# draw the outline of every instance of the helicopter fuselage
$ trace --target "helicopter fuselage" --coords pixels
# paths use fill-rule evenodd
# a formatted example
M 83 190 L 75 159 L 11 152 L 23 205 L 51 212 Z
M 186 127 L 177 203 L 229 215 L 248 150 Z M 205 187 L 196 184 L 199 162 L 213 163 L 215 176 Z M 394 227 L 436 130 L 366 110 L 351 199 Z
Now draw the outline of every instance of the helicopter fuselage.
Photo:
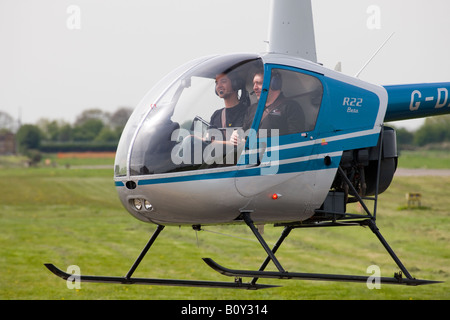
M 164 85 L 144 99 L 131 117 L 119 145 L 115 169 L 115 183 L 122 203 L 132 215 L 143 221 L 166 225 L 234 223 L 242 211 L 250 211 L 256 223 L 300 221 L 310 218 L 325 200 L 332 184 L 344 151 L 376 146 L 383 123 L 388 101 L 386 90 L 382 87 L 367 83 L 305 60 L 277 54 L 256 55 L 237 54 L 207 58 L 190 64 L 163 81 Z M 194 82 L 213 82 L 216 74 L 229 70 L 239 72 L 245 83 L 243 90 L 251 87 L 252 73 L 257 66 L 264 71 L 263 89 L 258 105 L 251 128 L 255 134 L 247 134 L 247 139 L 237 153 L 238 159 L 236 163 L 223 165 L 205 165 L 205 148 L 200 146 L 200 162 L 193 164 L 186 161 L 180 165 L 180 157 L 184 157 L 188 151 L 195 152 L 195 145 L 191 148 L 183 148 L 184 155 L 179 156 L 175 150 L 186 143 L 186 135 L 180 138 L 174 132 L 190 126 L 182 122 L 193 122 L 195 113 L 185 118 L 178 116 L 178 109 L 185 108 L 179 114 L 192 112 L 193 106 L 188 103 L 207 101 L 204 105 L 211 108 L 208 96 L 215 97 L 216 110 L 222 105 L 211 89 L 194 91 Z M 296 99 L 306 120 L 294 133 L 261 136 L 259 127 L 275 71 L 283 76 L 283 83 L 280 88 L 288 98 Z M 186 91 L 193 90 L 191 100 L 182 101 Z M 198 109 L 204 118 L 208 118 L 207 111 Z M 178 155 L 178 160 L 174 158 L 174 153 Z

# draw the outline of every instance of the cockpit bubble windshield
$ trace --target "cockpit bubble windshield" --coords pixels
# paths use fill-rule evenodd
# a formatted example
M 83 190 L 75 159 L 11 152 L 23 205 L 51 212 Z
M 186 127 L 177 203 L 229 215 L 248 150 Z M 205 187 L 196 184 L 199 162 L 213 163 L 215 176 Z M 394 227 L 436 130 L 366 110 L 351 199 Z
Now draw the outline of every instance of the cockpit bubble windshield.
M 245 115 L 249 106 L 257 102 L 253 89 L 253 75 L 263 70 L 263 62 L 257 54 L 234 54 L 206 58 L 194 61 L 176 70 L 164 79 L 146 95 L 131 116 L 122 134 L 117 151 L 115 166 L 115 176 L 158 174 L 235 165 L 241 150 L 229 142 L 233 132 L 242 128 Z

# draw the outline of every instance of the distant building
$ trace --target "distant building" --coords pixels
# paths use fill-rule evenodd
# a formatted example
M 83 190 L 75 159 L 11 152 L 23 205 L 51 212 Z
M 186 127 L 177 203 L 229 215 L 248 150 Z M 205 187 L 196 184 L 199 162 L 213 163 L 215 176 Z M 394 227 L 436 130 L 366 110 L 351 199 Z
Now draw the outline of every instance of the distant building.
M 15 134 L 11 133 L 0 133 L 0 155 L 8 155 L 15 154 L 16 150 L 15 138 Z

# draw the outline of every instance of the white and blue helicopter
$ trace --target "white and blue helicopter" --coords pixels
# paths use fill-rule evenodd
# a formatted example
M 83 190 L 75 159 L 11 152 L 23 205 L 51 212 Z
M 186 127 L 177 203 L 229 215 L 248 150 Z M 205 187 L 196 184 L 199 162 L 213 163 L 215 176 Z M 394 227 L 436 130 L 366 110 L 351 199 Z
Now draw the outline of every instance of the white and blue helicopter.
M 272 0 L 268 52 L 263 54 L 243 53 L 203 57 L 183 65 L 161 80 L 139 103 L 124 129 L 117 151 L 114 170 L 116 187 L 122 204 L 137 219 L 158 226 L 138 258 L 124 277 L 79 275 L 79 281 L 110 283 L 255 289 L 271 287 L 256 282 L 261 278 L 295 279 L 367 282 L 368 276 L 287 272 L 274 254 L 292 230 L 298 228 L 368 225 L 401 270 L 392 277 L 381 277 L 381 283 L 408 285 L 423 285 L 437 282 L 413 278 L 381 234 L 376 224 L 377 196 L 389 187 L 397 167 L 396 133 L 394 129 L 384 126 L 384 122 L 425 117 L 450 113 L 449 82 L 443 83 L 377 86 L 317 64 L 311 0 Z M 227 269 L 209 258 L 203 259 L 213 270 L 236 279 L 227 282 L 167 279 L 136 278 L 131 276 L 165 226 L 189 226 L 200 231 L 203 225 L 247 224 L 268 255 L 257 271 Z M 268 245 L 256 225 L 271 224 L 284 227 L 279 239 L 272 249 Z M 364 212 L 359 214 L 345 212 L 347 203 L 359 202 Z M 74 276 L 46 263 L 48 269 L 64 280 Z M 277 271 L 264 271 L 270 261 L 275 265 Z M 217 110 L 224 100 L 227 107 Z M 368 201 L 373 201 L 373 210 L 369 209 Z

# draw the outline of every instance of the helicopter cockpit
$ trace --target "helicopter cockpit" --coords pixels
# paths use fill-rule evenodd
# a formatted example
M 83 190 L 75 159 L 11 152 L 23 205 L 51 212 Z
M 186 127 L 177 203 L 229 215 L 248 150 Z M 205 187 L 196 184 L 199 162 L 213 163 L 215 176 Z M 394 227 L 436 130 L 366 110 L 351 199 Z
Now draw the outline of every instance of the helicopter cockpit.
M 130 118 L 123 132 L 116 154 L 115 177 L 161 174 L 236 165 L 244 148 L 245 142 L 237 145 L 229 142 L 231 136 L 237 131 L 240 137 L 248 137 L 248 130 L 256 130 L 263 127 L 263 122 L 269 118 L 277 119 L 281 117 L 279 104 L 273 103 L 274 107 L 265 114 L 264 106 L 270 101 L 270 90 L 283 92 L 283 101 L 290 100 L 290 108 L 295 110 L 298 120 L 288 127 L 281 123 L 273 130 L 265 130 L 265 135 L 290 135 L 313 130 L 319 110 L 323 93 L 322 82 L 316 77 L 287 68 L 264 65 L 263 58 L 256 54 L 233 54 L 201 58 L 190 62 L 171 73 L 155 86 L 141 101 Z M 212 115 L 222 113 L 222 119 L 225 111 L 223 95 L 216 90 L 217 76 L 222 74 L 229 75 L 232 83 L 232 89 L 237 92 L 240 108 L 246 108 L 238 117 L 248 124 L 246 128 L 241 122 L 238 126 L 213 121 Z M 263 90 L 255 94 L 253 81 L 257 73 L 264 75 Z M 289 119 L 296 118 L 290 115 Z

